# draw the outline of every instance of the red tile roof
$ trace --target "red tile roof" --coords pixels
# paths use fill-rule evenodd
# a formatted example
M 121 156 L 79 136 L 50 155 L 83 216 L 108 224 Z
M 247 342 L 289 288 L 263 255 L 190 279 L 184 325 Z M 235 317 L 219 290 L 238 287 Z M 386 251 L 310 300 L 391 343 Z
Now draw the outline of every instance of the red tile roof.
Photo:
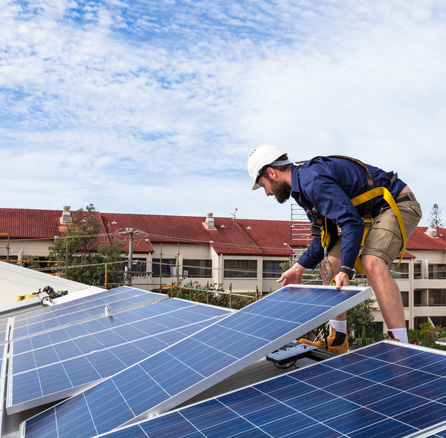
M 60 233 L 58 228 L 60 224 L 59 219 L 63 211 L 40 210 L 12 209 L 0 208 L 0 233 L 8 233 L 11 239 L 52 239 Z
M 437 228 L 437 237 L 433 237 L 427 233 L 428 227 L 418 227 L 411 235 L 408 240 L 407 245 L 407 250 L 423 250 L 442 251 L 446 251 L 446 228 Z
M 289 247 L 298 248 L 307 247 L 311 240 L 308 227 L 305 235 L 295 240 L 291 235 L 291 226 L 297 222 L 287 221 L 257 220 L 224 218 L 214 217 L 215 230 L 204 227 L 205 217 L 197 217 L 157 215 L 105 213 L 96 212 L 102 220 L 102 233 L 104 237 L 109 231 L 128 241 L 128 229 L 134 228 L 134 253 L 153 253 L 153 243 L 167 243 L 210 244 L 217 254 L 232 255 L 255 255 L 288 257 L 291 251 Z M 59 234 L 60 218 L 63 210 L 43 210 L 9 209 L 0 208 L 0 233 L 9 233 L 11 239 L 52 239 Z M 438 237 L 432 237 L 426 234 L 427 227 L 418 227 L 408 239 L 406 257 L 412 257 L 411 250 L 427 250 L 442 251 L 446 250 L 446 228 L 437 228 Z M 307 226 L 309 222 L 304 222 L 303 225 Z M 127 244 L 125 250 L 129 250 Z

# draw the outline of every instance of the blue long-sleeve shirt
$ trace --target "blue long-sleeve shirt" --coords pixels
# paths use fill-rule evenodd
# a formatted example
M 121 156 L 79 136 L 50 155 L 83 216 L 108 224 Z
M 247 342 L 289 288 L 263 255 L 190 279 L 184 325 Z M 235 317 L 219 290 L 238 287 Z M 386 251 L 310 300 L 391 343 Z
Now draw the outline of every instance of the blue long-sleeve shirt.
M 360 249 L 364 226 L 362 215 L 364 208 L 364 204 L 354 207 L 350 200 L 358 195 L 367 191 L 367 171 L 360 165 L 345 158 L 323 157 L 316 157 L 301 166 L 292 165 L 292 196 L 301 207 L 305 207 L 302 202 L 302 195 L 307 204 L 316 208 L 320 214 L 328 219 L 331 239 L 330 248 L 337 239 L 337 225 L 342 229 L 342 246 L 341 265 L 353 268 Z M 324 253 L 320 237 L 314 237 L 307 251 L 299 258 L 298 263 L 308 269 L 313 269 L 324 259 Z M 372 176 L 375 187 L 388 186 L 394 174 L 367 164 L 366 165 Z M 381 196 L 373 200 L 372 217 L 376 217 L 382 207 L 389 206 Z M 397 179 L 389 190 L 395 199 L 406 185 L 402 180 Z

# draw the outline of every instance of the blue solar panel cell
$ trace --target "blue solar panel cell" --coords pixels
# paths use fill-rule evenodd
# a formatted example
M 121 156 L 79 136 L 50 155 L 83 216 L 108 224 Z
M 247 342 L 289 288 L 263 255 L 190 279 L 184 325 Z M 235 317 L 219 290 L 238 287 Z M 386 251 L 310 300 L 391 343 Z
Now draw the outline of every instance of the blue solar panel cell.
M 445 437 L 446 433 L 440 429 L 446 426 L 446 404 L 438 401 L 446 381 L 445 377 L 433 376 L 432 384 L 423 383 L 410 389 L 410 393 L 399 388 L 399 381 L 394 372 L 401 372 L 401 378 L 420 371 L 416 368 L 408 368 L 407 364 L 422 366 L 424 356 L 429 364 L 441 362 L 446 356 L 444 352 L 430 352 L 422 348 L 385 341 L 276 378 L 131 426 L 100 436 L 118 438 L 131 436 L 132 431 L 156 431 L 159 436 L 171 436 L 164 433 L 168 428 L 192 425 L 204 436 L 233 436 L 231 426 L 237 424 L 239 437 L 252 436 L 297 437 L 323 437 L 386 438 L 405 437 L 414 434 L 436 430 L 429 438 Z M 371 380 L 364 378 L 373 359 L 375 365 L 380 365 L 387 378 Z M 387 366 L 395 365 L 395 361 L 406 365 L 397 366 L 391 374 L 387 374 Z M 332 381 L 335 377 L 343 379 L 336 384 Z M 435 380 L 439 385 L 438 391 L 433 389 Z M 346 380 L 342 374 L 350 375 Z M 357 381 L 367 382 L 365 386 Z M 148 437 L 156 436 L 147 432 Z M 345 389 L 334 391 L 336 387 Z M 354 367 L 356 360 L 359 367 Z
M 93 354 L 88 356 L 88 360 L 101 376 L 101 378 L 109 377 L 110 376 L 125 369 L 126 367 L 125 363 L 115 356 L 112 352 L 107 350 L 99 351 Z
M 94 412 L 90 421 L 101 433 L 116 427 L 118 419 L 122 421 L 121 425 L 143 414 L 147 415 L 151 412 L 158 413 L 181 402 L 223 379 L 290 341 L 371 296 L 371 289 L 353 288 L 339 291 L 329 287 L 290 286 L 282 289 L 227 317 L 131 367 L 109 379 L 106 386 L 102 383 L 70 399 L 70 406 L 74 406 L 77 398 L 87 398 L 90 410 L 93 403 L 103 402 L 94 407 Z M 56 412 L 58 422 L 63 422 L 65 413 L 69 414 L 65 404 L 61 403 L 53 408 Z M 234 422 L 240 433 L 243 428 L 239 423 L 247 424 L 247 430 L 253 429 L 252 423 L 236 418 L 227 423 Z M 136 395 L 128 398 L 132 392 L 122 391 L 120 387 L 131 388 L 140 388 L 144 386 Z M 307 416 L 294 414 L 290 416 L 297 422 L 305 418 L 309 427 Z M 123 411 L 117 409 L 124 402 L 130 408 Z M 142 370 L 147 376 L 143 386 L 139 384 L 143 375 Z M 332 369 L 328 368 L 326 372 L 334 374 Z M 107 425 L 106 418 L 110 419 Z
M 385 419 L 383 421 L 366 426 L 359 430 L 349 434 L 349 437 L 356 438 L 400 438 L 405 437 L 417 431 L 415 429 L 409 426 L 398 421 L 391 419 Z
M 42 395 L 38 373 L 36 370 L 34 370 L 28 373 L 20 374 L 14 377 L 16 388 L 13 395 L 15 399 L 12 401 L 32 398 L 36 398 Z
M 180 415 L 175 415 L 172 421 L 166 421 L 160 417 L 160 421 L 155 424 L 151 424 L 147 423 L 142 425 L 141 428 L 147 434 L 144 436 L 148 436 L 156 438 L 167 437 L 181 437 L 194 438 L 198 436 L 201 438 L 204 436 L 190 423 L 184 420 L 184 418 Z
M 75 387 L 78 386 L 93 382 L 102 378 L 101 374 L 94 368 L 90 360 L 85 357 L 80 357 L 64 362 L 62 364 L 65 371 L 70 378 L 71 386 Z
M 53 347 L 55 350 L 60 361 L 61 360 L 66 360 L 70 358 L 82 355 L 82 351 L 79 348 L 74 341 L 68 341 L 63 343 L 55 344 Z M 14 368 L 15 366 L 15 356 L 14 358 Z

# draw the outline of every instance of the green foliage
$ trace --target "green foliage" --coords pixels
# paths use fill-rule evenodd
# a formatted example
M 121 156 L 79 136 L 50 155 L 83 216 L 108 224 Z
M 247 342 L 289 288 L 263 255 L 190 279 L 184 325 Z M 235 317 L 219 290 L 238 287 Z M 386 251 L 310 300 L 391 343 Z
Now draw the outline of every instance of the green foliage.
M 54 241 L 54 246 L 49 248 L 49 260 L 66 260 L 66 265 L 55 268 L 57 272 L 74 281 L 96 286 L 105 285 L 105 267 L 106 263 L 110 264 L 108 268 L 113 268 L 113 272 L 108 274 L 108 284 L 122 284 L 124 274 L 120 272 L 122 264 L 122 253 L 125 242 L 113 236 L 108 240 L 101 232 L 101 222 L 92 203 L 84 209 L 72 213 L 72 223 L 67 225 L 65 233 Z
M 347 311 L 347 316 L 348 326 L 350 330 L 354 331 L 358 334 L 361 334 L 364 330 L 369 334 L 371 326 L 374 320 L 373 314 L 373 310 L 376 310 L 374 306 L 375 302 L 373 299 L 370 298 L 352 308 Z
M 440 326 L 435 327 L 429 323 L 424 323 L 420 325 L 419 330 L 408 330 L 408 336 L 409 342 L 414 344 L 421 345 L 426 347 L 438 349 L 442 350 L 446 350 L 446 347 L 441 345 L 436 344 L 436 341 L 442 338 L 446 338 L 446 329 Z
M 282 272 L 284 272 L 290 268 L 294 263 L 290 260 L 279 264 L 280 268 L 281 268 Z
M 360 348 L 378 341 L 384 339 L 384 334 L 380 332 L 379 333 L 371 331 L 371 326 L 374 320 L 373 314 L 373 310 L 376 310 L 374 306 L 375 302 L 373 299 L 368 299 L 347 311 L 347 321 L 350 332 L 349 337 L 349 348 L 352 349 Z
M 307 269 L 303 275 L 302 278 L 302 284 L 318 284 L 322 285 L 323 283 L 318 270 L 311 270 Z M 284 272 L 290 268 L 294 263 L 294 262 L 290 260 L 279 264 L 279 265 L 282 271 L 283 272 Z
M 23 260 L 25 260 L 28 262 L 24 262 L 22 265 L 27 268 L 32 269 L 39 269 L 43 267 L 41 263 L 33 262 L 34 260 L 37 261 L 39 260 L 39 256 L 25 255 L 23 256 Z

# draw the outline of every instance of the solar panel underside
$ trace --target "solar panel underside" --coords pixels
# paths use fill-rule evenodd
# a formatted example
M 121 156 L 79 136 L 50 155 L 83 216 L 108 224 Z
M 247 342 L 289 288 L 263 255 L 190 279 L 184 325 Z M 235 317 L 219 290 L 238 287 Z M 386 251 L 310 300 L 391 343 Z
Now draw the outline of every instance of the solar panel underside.
M 75 393 L 97 381 L 113 375 L 200 330 L 232 312 L 227 309 L 195 303 L 179 299 L 171 299 L 82 323 L 20 340 L 11 343 L 11 352 L 7 405 L 8 414 L 17 412 L 64 398 Z
M 4 407 L 4 399 L 5 395 L 4 393 L 6 385 L 6 370 L 7 356 L 8 350 L 6 344 L 0 346 L 0 436 L 2 436 L 3 427 Z
M 338 291 L 331 287 L 294 285 L 283 288 L 164 350 L 87 390 L 49 409 L 27 421 L 23 424 L 23 434 L 29 437 L 86 437 L 110 431 L 127 423 L 165 412 L 237 372 L 290 341 L 304 334 L 342 312 L 370 297 L 372 293 L 370 288 L 348 288 Z
M 102 292 L 97 294 L 48 308 L 44 308 L 25 314 L 14 317 L 14 324 L 11 339 L 18 339 L 22 337 L 31 336 L 40 332 L 50 330 L 70 324 L 76 323 L 83 320 L 104 314 L 105 305 L 110 305 L 112 312 L 147 302 L 156 302 L 161 300 L 168 299 L 167 295 L 150 292 L 126 286 L 123 286 L 106 292 Z
M 417 435 L 446 427 L 446 353 L 384 341 L 303 369 L 230 393 L 206 401 L 144 422 L 102 435 L 108 438 L 154 438 L 174 436 L 187 438 L 204 437 L 333 437 L 396 438 Z M 443 432 L 434 432 L 431 437 L 445 437 Z

